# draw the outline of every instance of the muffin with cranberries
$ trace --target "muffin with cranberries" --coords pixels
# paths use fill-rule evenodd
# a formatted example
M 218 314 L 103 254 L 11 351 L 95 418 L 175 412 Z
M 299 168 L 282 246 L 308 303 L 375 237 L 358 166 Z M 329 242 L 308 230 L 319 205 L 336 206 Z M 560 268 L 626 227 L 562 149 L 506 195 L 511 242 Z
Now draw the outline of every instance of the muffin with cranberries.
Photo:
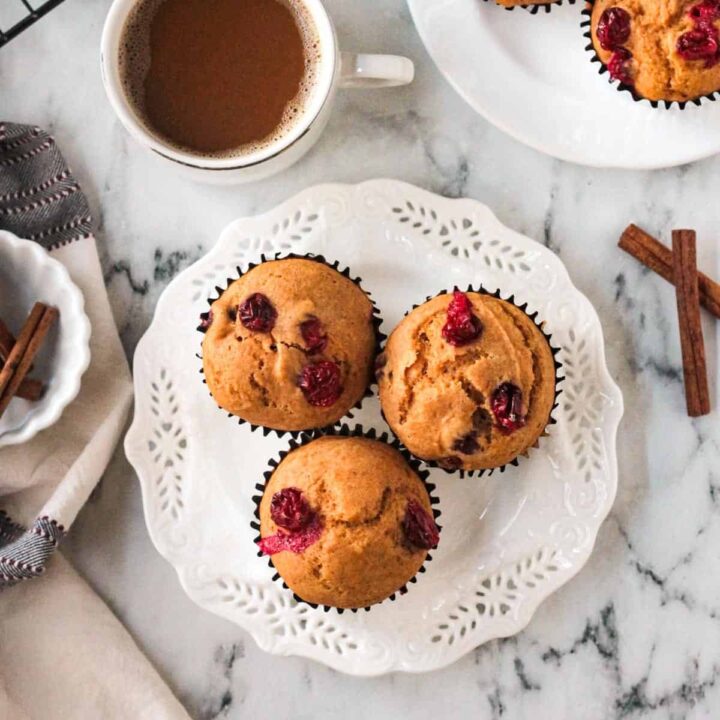
M 589 8 L 592 45 L 599 59 L 607 68 L 611 77 L 625 87 L 630 87 L 636 96 L 655 102 L 662 101 L 667 103 L 695 101 L 720 89 L 720 0 L 595 0 Z
M 370 384 L 377 341 L 374 305 L 360 286 L 324 262 L 307 258 L 286 258 L 261 263 L 230 284 L 202 318 L 201 328 L 205 333 L 202 345 L 203 373 L 211 395 L 221 408 L 249 423 L 280 431 L 296 431 L 321 427 L 335 423 L 362 399 Z
M 456 292 L 437 296 L 411 311 L 393 331 L 377 364 L 381 406 L 386 419 L 395 434 L 413 454 L 448 470 L 482 470 L 504 466 L 535 445 L 547 426 L 555 403 L 556 369 L 554 353 L 546 337 L 530 316 L 512 303 L 482 292 Z
M 416 575 L 439 539 L 428 492 L 422 479 L 398 450 L 383 441 L 360 436 L 325 436 L 302 445 L 285 456 L 269 478 L 259 504 L 260 552 L 269 556 L 280 577 L 297 596 L 308 603 L 346 609 L 366 607 L 378 603 L 399 591 Z

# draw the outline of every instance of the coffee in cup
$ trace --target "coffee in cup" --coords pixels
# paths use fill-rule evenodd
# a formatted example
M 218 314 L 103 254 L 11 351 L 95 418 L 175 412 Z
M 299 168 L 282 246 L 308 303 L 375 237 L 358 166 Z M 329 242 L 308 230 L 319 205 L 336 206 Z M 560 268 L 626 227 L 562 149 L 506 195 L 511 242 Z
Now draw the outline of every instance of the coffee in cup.
M 187 177 L 204 182 L 227 184 L 260 180 L 290 167 L 315 144 L 326 127 L 338 88 L 391 87 L 412 82 L 413 62 L 400 56 L 340 52 L 332 21 L 320 0 L 113 0 L 102 33 L 101 52 L 103 80 L 110 103 L 125 128 L 145 147 Z
M 314 88 L 321 51 L 319 39 L 311 17 L 302 4 L 293 0 L 139 0 L 128 15 L 120 40 L 119 68 L 123 89 L 137 117 L 147 130 L 176 149 L 205 157 L 239 157 L 280 141 L 302 117 L 309 98 Z

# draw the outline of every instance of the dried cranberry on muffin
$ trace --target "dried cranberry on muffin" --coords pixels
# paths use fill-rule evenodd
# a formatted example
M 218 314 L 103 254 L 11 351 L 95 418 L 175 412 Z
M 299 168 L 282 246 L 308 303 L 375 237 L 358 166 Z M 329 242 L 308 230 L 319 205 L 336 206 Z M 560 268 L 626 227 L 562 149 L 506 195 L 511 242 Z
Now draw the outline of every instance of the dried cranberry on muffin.
M 393 432 L 413 454 L 447 469 L 480 470 L 503 466 L 535 445 L 547 426 L 555 401 L 556 370 L 553 352 L 543 332 L 524 311 L 511 303 L 484 293 L 455 291 L 451 294 L 441 294 L 411 311 L 393 331 L 378 362 L 378 378 L 382 410 Z
M 417 574 L 426 559 L 429 550 L 437 545 L 439 536 L 427 490 L 422 480 L 397 450 L 383 441 L 359 437 L 328 436 L 314 440 L 293 450 L 280 462 L 267 483 L 259 506 L 260 534 L 259 547 L 264 554 L 271 555 L 273 565 L 288 587 L 300 598 L 310 603 L 339 608 L 360 608 L 378 603 L 400 590 Z
M 599 58 L 606 66 L 612 79 L 632 88 L 637 96 L 653 101 L 686 102 L 711 94 L 720 89 L 720 0 L 596 0 L 592 3 L 590 29 L 593 46 Z
M 201 326 L 205 333 L 202 346 L 204 376 L 211 394 L 220 407 L 250 423 L 281 431 L 295 431 L 321 427 L 334 423 L 360 401 L 369 386 L 377 341 L 373 305 L 359 285 L 324 263 L 313 259 L 287 258 L 263 262 L 232 283 L 212 305 Z

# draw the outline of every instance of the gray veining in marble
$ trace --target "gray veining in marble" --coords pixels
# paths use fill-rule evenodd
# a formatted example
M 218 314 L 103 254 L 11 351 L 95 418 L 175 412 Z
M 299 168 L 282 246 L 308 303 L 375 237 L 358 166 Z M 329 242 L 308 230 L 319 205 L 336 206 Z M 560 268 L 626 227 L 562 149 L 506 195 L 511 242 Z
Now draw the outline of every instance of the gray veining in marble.
M 658 172 L 596 171 L 549 159 L 509 139 L 472 112 L 437 73 L 415 31 L 403 0 L 326 0 L 345 48 L 405 53 L 417 62 L 417 82 L 403 90 L 344 92 L 321 143 L 299 164 L 279 177 L 246 187 L 221 189 L 196 185 L 177 177 L 143 151 L 122 130 L 105 99 L 99 74 L 98 41 L 109 0 L 69 0 L 0 53 L 0 114 L 5 119 L 36 123 L 52 131 L 80 180 L 98 220 L 106 282 L 128 356 L 149 323 L 156 300 L 170 278 L 204 253 L 231 219 L 266 209 L 310 184 L 328 181 L 354 182 L 378 176 L 392 176 L 450 196 L 470 196 L 488 204 L 504 223 L 545 243 L 562 257 L 577 285 L 597 307 L 604 326 L 610 369 L 624 391 L 627 409 L 619 437 L 620 491 L 589 564 L 575 580 L 543 604 L 528 629 L 516 638 L 487 644 L 451 667 L 428 676 L 391 676 L 370 680 L 352 679 L 305 660 L 267 656 L 238 628 L 195 607 L 183 593 L 169 565 L 154 551 L 144 526 L 139 485 L 120 451 L 67 541 L 68 554 L 123 621 L 196 719 L 283 718 L 424 718 L 457 717 L 565 720 L 708 718 L 720 716 L 720 434 L 718 413 L 693 422 L 685 414 L 674 296 L 671 288 L 615 248 L 620 230 L 632 220 L 667 239 L 672 227 L 687 226 L 698 229 L 700 262 L 710 273 L 719 274 L 720 158 Z M 713 402 L 717 406 L 717 326 L 705 317 Z

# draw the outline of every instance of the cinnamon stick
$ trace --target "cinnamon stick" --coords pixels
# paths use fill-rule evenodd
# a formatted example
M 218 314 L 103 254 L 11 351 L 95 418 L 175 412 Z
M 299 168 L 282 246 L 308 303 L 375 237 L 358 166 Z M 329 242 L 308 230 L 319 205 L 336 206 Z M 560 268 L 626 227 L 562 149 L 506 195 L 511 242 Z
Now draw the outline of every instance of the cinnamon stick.
M 36 303 L 24 325 L 0 373 L 0 416 L 3 414 L 28 371 L 49 330 L 59 316 L 56 308 L 49 307 L 41 303 Z
M 672 284 L 675 284 L 673 264 L 673 251 L 648 233 L 632 223 L 623 233 L 618 244 L 620 248 L 627 252 L 656 273 Z M 697 271 L 700 304 L 716 317 L 720 319 L 720 284 L 716 282 L 700 271 Z
M 0 358 L 4 362 L 7 358 L 15 343 L 15 339 L 8 327 L 0 317 Z
M 44 392 L 44 387 L 43 383 L 37 380 L 25 377 L 18 388 L 16 395 L 17 397 L 31 401 L 36 401 L 40 399 Z M 12 333 L 0 317 L 0 360 L 3 364 L 8 358 L 16 340 Z
M 41 303 L 36 303 L 33 308 L 24 325 L 17 340 L 11 350 L 0 373 L 0 399 L 3 398 L 26 351 L 30 341 L 45 311 L 46 306 Z
M 710 403 L 704 345 L 700 312 L 700 300 L 696 254 L 696 233 L 691 230 L 673 230 L 672 235 L 672 243 L 673 275 L 675 282 L 682 352 L 686 400 L 688 413 L 692 418 L 710 413 Z
M 43 383 L 37 379 L 25 377 L 20 384 L 15 395 L 18 398 L 24 399 L 32 402 L 36 402 L 44 395 L 45 387 Z

